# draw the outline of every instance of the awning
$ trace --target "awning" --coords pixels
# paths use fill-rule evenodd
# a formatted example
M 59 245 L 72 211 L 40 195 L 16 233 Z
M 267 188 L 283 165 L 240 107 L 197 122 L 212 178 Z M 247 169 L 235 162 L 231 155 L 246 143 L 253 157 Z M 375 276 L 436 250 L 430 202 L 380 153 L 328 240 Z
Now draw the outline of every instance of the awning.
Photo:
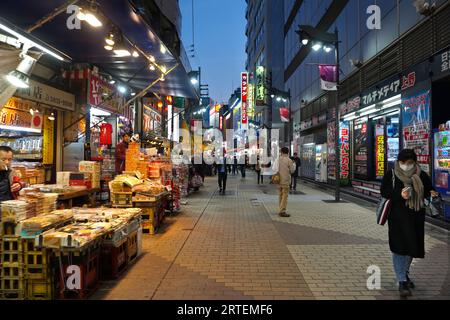
M 67 22 L 70 14 L 64 12 L 34 31 L 30 34 L 65 54 L 75 63 L 90 63 L 97 66 L 104 72 L 110 75 L 117 80 L 137 90 L 141 90 L 160 77 L 162 73 L 149 70 L 149 64 L 146 58 L 141 55 L 137 57 L 115 57 L 113 53 L 104 49 L 105 38 L 111 30 L 111 24 L 107 21 L 103 21 L 103 26 L 99 28 L 94 28 L 84 22 L 81 25 L 81 30 L 67 28 Z M 140 13 L 144 11 L 141 5 L 142 1 L 132 0 L 97 0 L 100 10 L 108 19 L 122 31 L 123 35 L 148 55 L 154 56 L 158 65 L 163 65 L 169 70 L 176 66 L 174 70 L 166 76 L 164 82 L 159 82 L 150 90 L 161 95 L 167 95 L 191 98 L 198 98 L 197 93 L 190 82 L 187 73 L 191 70 L 183 48 L 179 57 L 175 57 L 169 51 L 162 53 L 160 49 L 164 44 L 161 40 L 144 20 Z M 0 5 L 0 16 L 21 29 L 25 35 L 28 28 L 60 6 L 67 2 L 62 0 L 50 0 L 38 2 L 26 0 L 1 0 Z

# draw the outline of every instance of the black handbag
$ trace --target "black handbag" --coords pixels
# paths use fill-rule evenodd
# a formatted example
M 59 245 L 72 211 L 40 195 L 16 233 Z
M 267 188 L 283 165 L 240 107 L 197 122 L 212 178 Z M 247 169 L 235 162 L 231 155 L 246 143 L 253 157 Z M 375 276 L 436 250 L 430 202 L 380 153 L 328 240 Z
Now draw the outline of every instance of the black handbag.
M 392 203 L 391 199 L 387 199 L 382 197 L 379 202 L 377 207 L 376 214 L 377 224 L 382 225 L 384 225 L 386 222 L 391 209 Z M 394 190 L 395 188 L 395 174 L 393 169 L 392 171 L 392 186 Z

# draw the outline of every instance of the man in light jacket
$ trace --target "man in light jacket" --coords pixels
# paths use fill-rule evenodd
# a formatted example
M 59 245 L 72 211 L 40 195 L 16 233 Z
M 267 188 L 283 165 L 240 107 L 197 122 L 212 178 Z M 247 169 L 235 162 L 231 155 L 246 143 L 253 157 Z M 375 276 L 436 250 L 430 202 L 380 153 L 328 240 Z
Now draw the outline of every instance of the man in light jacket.
M 296 168 L 295 164 L 289 157 L 289 148 L 285 147 L 281 149 L 281 155 L 274 163 L 272 169 L 274 173 L 279 173 L 280 177 L 280 183 L 278 187 L 279 193 L 279 217 L 289 217 L 290 215 L 286 213 L 287 202 L 291 180 L 291 175 L 295 172 Z

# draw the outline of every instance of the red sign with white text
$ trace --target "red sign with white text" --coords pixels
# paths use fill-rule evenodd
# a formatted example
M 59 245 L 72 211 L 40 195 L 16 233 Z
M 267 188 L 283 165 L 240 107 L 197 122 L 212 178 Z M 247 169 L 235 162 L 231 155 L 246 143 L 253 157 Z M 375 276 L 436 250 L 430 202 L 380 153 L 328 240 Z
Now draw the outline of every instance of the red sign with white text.
M 248 119 L 247 118 L 247 106 L 248 86 L 248 73 L 246 72 L 242 72 L 241 75 L 241 91 L 242 111 L 242 124 L 247 124 Z

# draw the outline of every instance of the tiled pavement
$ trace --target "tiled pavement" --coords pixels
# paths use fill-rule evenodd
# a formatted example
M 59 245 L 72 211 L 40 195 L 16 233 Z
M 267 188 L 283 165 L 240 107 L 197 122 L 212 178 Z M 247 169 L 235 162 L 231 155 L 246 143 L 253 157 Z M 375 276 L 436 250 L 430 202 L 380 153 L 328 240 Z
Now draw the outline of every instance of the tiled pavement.
M 229 176 L 226 196 L 218 195 L 216 178 L 209 178 L 201 191 L 190 196 L 187 204 L 178 215 L 168 218 L 159 234 L 152 236 L 144 235 L 143 244 L 144 253 L 132 267 L 118 280 L 104 283 L 92 299 L 230 299 L 234 300 L 271 299 L 398 299 L 387 238 L 387 227 L 376 226 L 373 209 L 349 202 L 337 204 L 322 202 L 333 198 L 328 194 L 306 185 L 299 185 L 303 194 L 289 196 L 288 208 L 291 218 L 281 218 L 276 214 L 278 199 L 274 187 L 270 185 L 257 186 L 255 176 L 250 173 L 244 181 L 239 177 Z M 427 253 L 426 259 L 414 261 L 412 271 L 417 288 L 412 299 L 450 299 L 450 270 L 449 234 L 437 228 L 427 227 L 426 245 Z M 368 266 L 379 266 L 381 273 L 381 290 L 367 290 Z

